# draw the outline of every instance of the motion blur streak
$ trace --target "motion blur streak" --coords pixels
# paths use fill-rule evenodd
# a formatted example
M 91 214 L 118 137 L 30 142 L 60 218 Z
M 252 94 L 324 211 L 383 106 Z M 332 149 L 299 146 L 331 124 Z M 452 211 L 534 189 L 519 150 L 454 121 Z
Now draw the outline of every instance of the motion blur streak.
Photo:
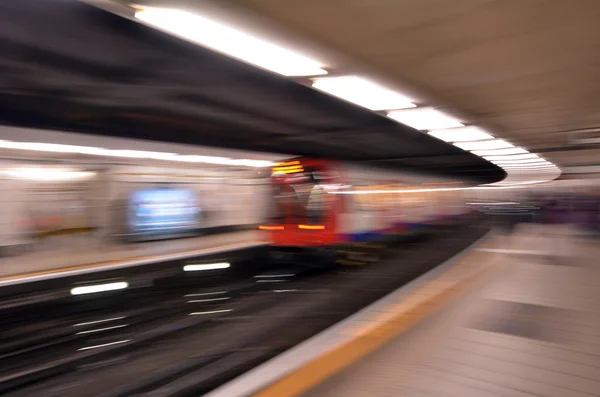
M 120 316 L 122 317 L 117 317 L 99 320 L 81 323 L 79 323 L 72 326 L 76 327 L 84 326 L 102 323 L 107 322 L 115 321 L 127 318 L 126 316 Z
M 123 324 L 125 325 L 120 325 L 109 327 L 84 331 L 77 332 L 76 334 L 78 335 L 83 334 L 87 334 L 101 332 L 122 328 L 129 326 L 129 324 Z
M 105 347 L 115 345 L 126 343 L 132 341 L 128 339 L 129 340 L 123 340 L 97 345 L 90 346 L 78 349 L 78 351 L 83 351 L 88 350 Z
M 231 299 L 231 297 L 222 297 L 220 298 L 214 298 L 206 299 L 192 300 L 186 302 L 188 303 L 201 303 L 218 301 L 222 301 Z
M 230 312 L 234 309 L 223 309 L 221 310 L 208 311 L 198 312 L 194 312 L 188 314 L 190 315 L 203 315 L 214 314 Z
M 86 286 L 78 287 L 71 289 L 71 294 L 74 295 L 90 294 L 125 289 L 129 286 L 127 282 L 117 282 L 115 283 L 111 283 L 95 285 Z
M 224 269 L 228 268 L 232 265 L 231 264 L 226 262 L 225 262 L 220 263 L 198 264 L 188 265 L 184 266 L 183 270 L 186 271 L 202 271 L 209 270 Z

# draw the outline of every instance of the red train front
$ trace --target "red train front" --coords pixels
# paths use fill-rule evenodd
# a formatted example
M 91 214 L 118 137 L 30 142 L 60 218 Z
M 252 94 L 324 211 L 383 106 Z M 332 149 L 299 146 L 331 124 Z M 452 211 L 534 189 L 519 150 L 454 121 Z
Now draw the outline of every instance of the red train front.
M 336 231 L 336 213 L 342 200 L 336 196 L 327 193 L 327 188 L 335 182 L 336 177 L 332 162 L 322 160 L 301 158 L 281 163 L 272 168 L 271 185 L 271 197 L 272 201 L 268 221 L 259 228 L 269 233 L 274 258 L 278 260 L 301 260 L 303 265 L 312 266 L 321 262 L 314 259 L 330 260 L 334 257 L 334 252 L 331 248 L 339 243 Z

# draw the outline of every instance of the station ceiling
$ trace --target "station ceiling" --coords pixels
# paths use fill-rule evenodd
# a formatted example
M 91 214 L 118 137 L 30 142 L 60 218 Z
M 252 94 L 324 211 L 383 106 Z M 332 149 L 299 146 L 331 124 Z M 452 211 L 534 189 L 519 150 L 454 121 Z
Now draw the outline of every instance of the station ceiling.
M 600 1 L 594 0 L 280 0 L 232 0 L 228 2 L 245 7 L 270 18 L 304 36 L 342 52 L 352 58 L 368 64 L 410 87 L 419 89 L 429 102 L 443 105 L 469 123 L 485 127 L 496 134 L 545 157 L 563 168 L 600 164 L 600 12 Z
M 15 0 L 0 4 L 2 23 L 0 30 L 0 119 L 6 124 L 173 142 L 344 159 L 432 172 L 487 183 L 503 179 L 502 170 L 478 157 L 372 112 L 336 99 L 293 81 L 255 68 L 82 3 L 32 0 Z M 255 2 L 255 6 L 273 7 L 277 11 L 277 2 Z M 319 2 L 298 2 L 317 7 Z

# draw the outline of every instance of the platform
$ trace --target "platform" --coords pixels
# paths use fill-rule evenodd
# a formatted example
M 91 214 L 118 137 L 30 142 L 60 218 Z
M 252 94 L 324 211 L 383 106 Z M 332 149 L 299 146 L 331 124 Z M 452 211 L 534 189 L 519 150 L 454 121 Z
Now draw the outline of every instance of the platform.
M 135 266 L 191 257 L 255 247 L 266 244 L 263 234 L 257 231 L 249 230 L 179 239 L 126 244 L 92 243 L 84 240 L 80 241 L 74 241 L 68 246 L 44 249 L 15 256 L 0 259 L 0 287 L 33 281 L 121 268 Z
M 569 226 L 519 226 L 512 236 L 490 235 L 467 251 L 332 328 L 213 392 L 210 396 L 256 396 L 265 397 L 308 396 L 371 396 L 596 396 L 600 395 L 600 287 L 600 243 L 580 236 Z

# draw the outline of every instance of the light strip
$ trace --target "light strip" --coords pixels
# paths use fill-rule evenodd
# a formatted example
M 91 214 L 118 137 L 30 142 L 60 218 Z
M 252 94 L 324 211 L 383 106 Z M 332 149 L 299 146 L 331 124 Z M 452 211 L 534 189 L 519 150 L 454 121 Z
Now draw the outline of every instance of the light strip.
M 273 174 L 282 173 L 286 174 L 299 173 L 304 172 L 304 170 L 303 166 L 294 166 L 292 167 L 276 167 L 272 168 L 272 172 Z
M 316 89 L 374 111 L 394 109 L 401 109 L 415 107 L 411 99 L 368 80 L 355 76 L 339 76 L 341 77 L 321 78 L 313 79 L 312 86 Z
M 275 164 L 274 166 L 280 167 L 293 166 L 300 165 L 300 161 L 296 160 L 292 161 L 291 161 L 280 163 Z
M 127 282 L 116 282 L 114 283 L 109 283 L 105 284 L 93 285 L 78 287 L 74 288 L 70 290 L 71 295 L 78 295 L 96 293 L 110 291 L 125 289 L 129 286 Z
M 553 165 L 549 164 L 547 165 L 503 165 L 502 168 L 509 170 L 509 169 L 520 170 L 529 170 L 548 169 L 554 169 L 559 168 Z
M 257 228 L 259 228 L 259 230 L 271 231 L 284 230 L 284 226 L 275 226 L 261 225 Z
M 502 165 L 500 166 L 506 170 L 528 170 L 535 171 L 541 169 L 549 169 L 556 168 L 549 164 L 516 164 L 512 165 Z
M 98 348 L 114 345 L 125 343 L 129 342 L 131 340 L 129 339 L 125 340 L 122 340 L 114 342 L 97 345 L 91 346 L 86 347 L 78 349 L 78 351 L 83 351 Z
M 224 309 L 220 310 L 209 311 L 199 312 L 194 312 L 188 314 L 190 315 L 204 315 L 222 313 L 230 312 L 234 309 Z
M 198 293 L 187 294 L 183 296 L 186 297 L 204 296 L 216 295 L 225 294 L 229 292 L 230 291 L 218 291 L 216 292 Z
M 437 130 L 451 128 L 462 127 L 465 125 L 454 118 L 440 111 L 433 108 L 419 108 L 415 109 L 391 111 L 387 113 L 387 117 L 418 130 Z
M 122 328 L 129 326 L 129 324 L 124 324 L 126 325 L 120 325 L 108 327 L 97 329 L 82 331 L 76 333 L 76 335 L 85 334 L 95 333 L 110 330 Z
M 555 172 L 559 170 L 556 168 L 545 167 L 541 168 L 523 168 L 509 167 L 504 170 L 508 172 L 519 173 L 527 173 L 546 172 Z
M 231 299 L 231 297 L 221 297 L 217 298 L 213 298 L 201 299 L 187 301 L 187 303 L 204 303 L 209 302 L 222 301 Z
M 62 181 L 81 180 L 91 178 L 97 174 L 93 172 L 89 172 L 55 168 L 49 167 L 41 168 L 19 167 L 17 168 L 8 169 L 3 172 L 9 177 L 27 180 L 40 181 Z
M 499 149 L 485 150 L 473 150 L 472 153 L 481 156 L 507 155 L 520 154 L 526 154 L 530 152 L 522 148 L 518 147 L 514 147 L 512 148 Z
M 491 162 L 495 164 L 505 164 L 509 165 L 516 164 L 549 164 L 546 160 L 542 159 L 525 159 L 521 160 L 488 160 Z
M 73 325 L 73 327 L 77 327 L 90 325 L 107 322 L 115 321 L 123 319 L 127 317 L 128 316 L 122 316 L 120 317 L 111 318 L 100 320 L 92 321 L 88 322 L 80 323 Z
M 495 138 L 488 133 L 476 127 L 469 126 L 467 127 L 446 129 L 442 130 L 435 130 L 428 132 L 428 134 L 446 142 L 461 142 L 470 141 L 487 140 Z
M 300 229 L 307 230 L 324 230 L 326 226 L 322 225 L 298 225 L 299 230 Z
M 165 8 L 142 8 L 135 12 L 135 17 L 148 24 L 200 45 L 210 48 L 259 67 L 287 76 L 311 76 L 328 74 L 321 63 L 298 54 L 291 51 L 203 17 L 182 10 Z
M 285 282 L 289 280 L 273 279 L 262 279 L 255 282 L 260 283 L 276 283 Z
M 270 167 L 275 164 L 269 161 L 246 159 L 234 159 L 223 157 L 192 155 L 180 155 L 172 153 L 131 150 L 114 150 L 97 147 L 93 147 L 34 142 L 19 142 L 0 140 L 0 149 L 36 151 L 55 153 L 67 153 L 127 158 L 148 159 L 171 161 L 201 163 L 236 166 L 257 167 Z
M 392 189 L 394 190 L 365 190 L 347 191 L 343 191 L 331 192 L 331 194 L 346 194 L 350 195 L 359 194 L 376 194 L 399 193 L 404 193 L 408 194 L 413 193 L 434 192 L 441 191 L 446 191 L 469 190 L 474 188 L 468 187 L 463 187 L 461 188 L 451 188 L 429 189 L 400 190 Z
M 230 263 L 226 262 L 221 262 L 219 263 L 199 264 L 185 265 L 183 268 L 184 271 L 203 271 L 210 270 L 225 269 L 231 267 Z
M 531 153 L 527 154 L 509 155 L 496 155 L 488 156 L 490 155 L 482 156 L 482 157 L 488 160 L 515 160 L 534 159 L 538 159 L 542 158 L 535 154 Z
M 479 150 L 496 149 L 509 148 L 513 147 L 513 145 L 503 140 L 499 139 L 492 140 L 484 141 L 468 142 L 464 142 L 454 143 L 454 145 L 464 150 L 470 151 L 471 150 Z
M 558 170 L 558 167 L 552 166 L 544 166 L 530 167 L 520 166 L 517 166 L 513 167 L 503 167 L 504 170 L 509 171 L 521 171 L 525 172 L 529 171 L 531 172 L 544 171 L 554 171 Z
M 493 160 L 489 162 L 491 162 L 495 164 L 500 164 L 503 166 L 533 166 L 540 165 L 553 166 L 553 164 L 545 160 L 541 159 L 542 160 L 536 160 L 532 161 L 528 160 L 508 161 Z

